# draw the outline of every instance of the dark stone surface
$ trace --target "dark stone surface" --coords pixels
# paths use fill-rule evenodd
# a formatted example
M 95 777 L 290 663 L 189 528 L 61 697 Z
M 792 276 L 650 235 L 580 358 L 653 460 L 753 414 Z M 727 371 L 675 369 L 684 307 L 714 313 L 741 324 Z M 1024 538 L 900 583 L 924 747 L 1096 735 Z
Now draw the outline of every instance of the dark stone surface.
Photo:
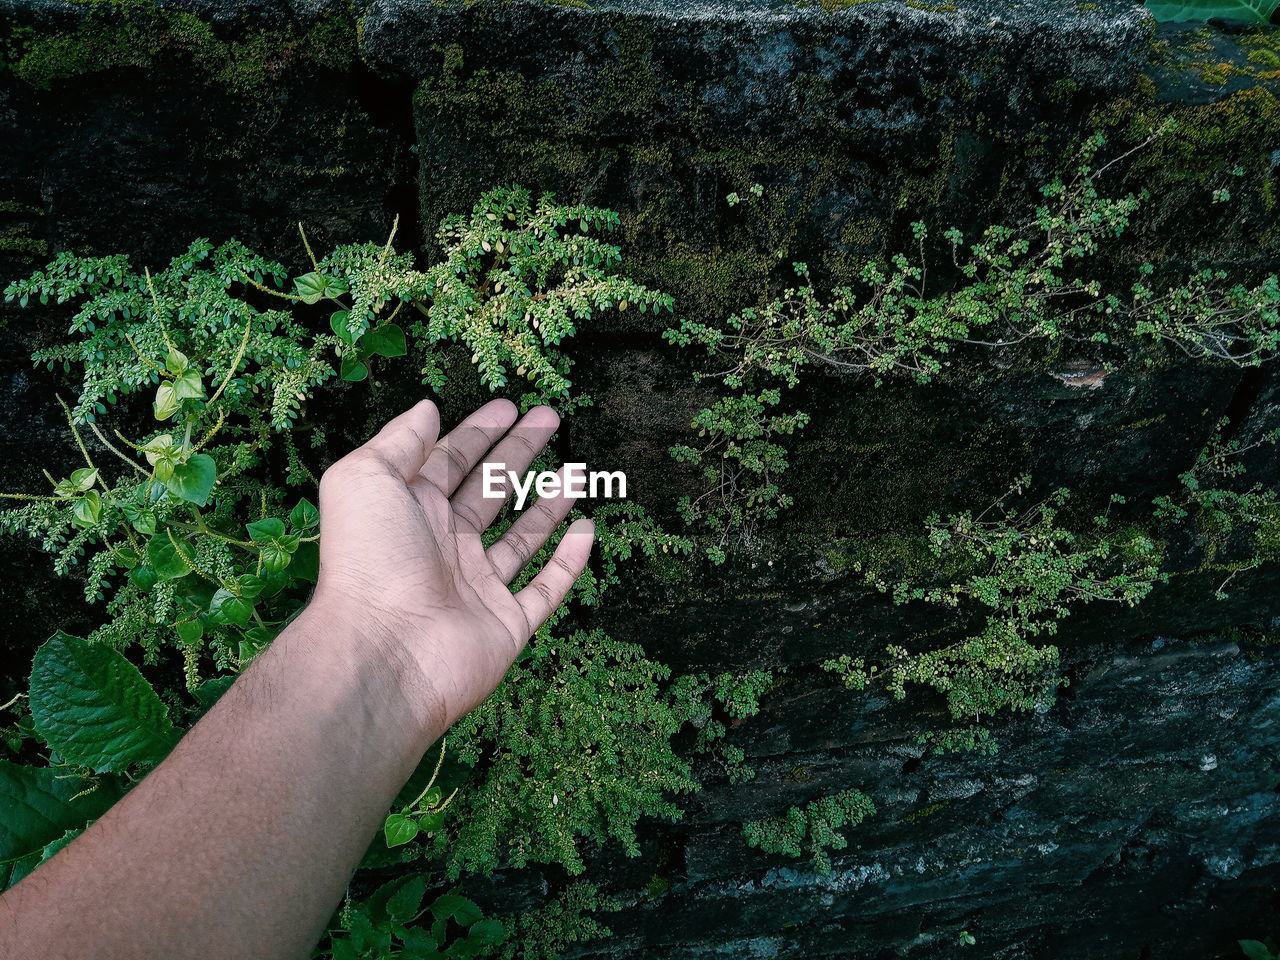
M 746 786 L 711 788 L 696 798 L 688 822 L 669 841 L 681 848 L 671 890 L 656 899 L 641 899 L 611 920 L 616 937 L 579 954 L 646 958 L 977 955 L 1023 957 L 1205 957 L 1228 954 L 1235 938 L 1260 936 L 1280 921 L 1275 885 L 1280 876 L 1280 768 L 1274 732 L 1280 725 L 1280 660 L 1274 646 L 1245 646 L 1220 638 L 1197 643 L 1162 638 L 1138 646 L 1099 642 L 1067 658 L 1078 678 L 1071 694 L 1043 713 L 1004 725 L 1001 752 L 993 758 L 921 756 L 913 737 L 921 724 L 884 696 L 855 696 L 801 681 L 735 735 L 751 745 L 758 777 Z M 745 848 L 738 823 L 852 784 L 875 784 L 879 814 L 853 831 L 850 848 L 835 855 L 830 876 Z M 978 938 L 973 949 L 958 945 L 961 929 Z

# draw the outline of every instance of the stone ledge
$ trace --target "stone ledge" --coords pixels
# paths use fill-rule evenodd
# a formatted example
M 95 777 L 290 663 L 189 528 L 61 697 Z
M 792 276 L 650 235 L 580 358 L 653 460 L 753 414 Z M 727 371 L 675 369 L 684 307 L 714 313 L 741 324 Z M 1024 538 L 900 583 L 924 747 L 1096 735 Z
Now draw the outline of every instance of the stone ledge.
M 1148 57 L 1152 21 L 1143 6 L 1108 2 L 1086 12 L 1072 2 L 1004 4 L 978 0 L 933 8 L 891 0 L 857 3 L 839 11 L 760 0 L 707 0 L 684 3 L 619 0 L 596 6 L 565 6 L 533 0 L 473 3 L 423 3 L 418 0 L 374 0 L 364 16 L 362 42 L 366 62 L 385 75 L 431 78 L 440 74 L 444 48 L 456 46 L 464 51 L 463 70 L 515 71 L 532 83 L 560 87 L 568 113 L 587 113 L 603 131 L 619 134 L 672 121 L 673 114 L 695 112 L 710 131 L 739 134 L 786 133 L 817 124 L 863 133 L 907 131 L 979 98 L 993 113 L 1023 119 L 1067 81 L 1094 99 L 1123 91 Z M 644 74 L 644 113 L 609 84 L 620 74 Z M 550 124 L 565 122 L 564 114 L 548 118 Z

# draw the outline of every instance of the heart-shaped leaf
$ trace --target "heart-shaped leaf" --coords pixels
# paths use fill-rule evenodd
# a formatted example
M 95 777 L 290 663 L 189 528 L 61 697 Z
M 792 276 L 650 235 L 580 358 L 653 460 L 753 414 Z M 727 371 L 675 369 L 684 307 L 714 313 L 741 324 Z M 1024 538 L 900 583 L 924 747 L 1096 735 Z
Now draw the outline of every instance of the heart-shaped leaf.
M 264 518 L 264 519 L 252 522 L 246 525 L 246 529 L 252 541 L 256 543 L 264 543 L 283 536 L 286 532 L 285 522 L 277 518 Z
M 173 388 L 176 395 L 179 399 L 198 399 L 204 396 L 204 390 L 201 377 L 198 371 L 194 369 L 189 369 L 175 378 L 173 382 Z
M 94 526 L 99 520 L 101 513 L 101 498 L 98 490 L 89 490 L 76 502 L 73 508 L 73 520 L 79 527 L 86 528 Z
M 169 492 L 179 499 L 201 506 L 206 505 L 216 480 L 216 465 L 212 457 L 205 454 L 194 454 L 183 463 L 175 464 L 171 477 L 165 482 Z
M 173 383 L 169 381 L 164 381 L 158 386 L 153 405 L 153 413 L 156 420 L 163 421 L 169 419 L 175 415 L 181 407 L 181 401 Z
M 219 588 L 214 594 L 209 606 L 209 615 L 215 622 L 242 627 L 246 627 L 253 612 L 253 605 L 251 601 L 235 595 L 223 588 Z
M 407 354 L 407 344 L 404 332 L 397 324 L 389 323 L 367 331 L 361 338 L 359 344 L 360 348 L 368 353 L 389 357 L 398 357 Z
M 83 493 L 91 489 L 97 481 L 98 475 L 98 471 L 93 468 L 85 467 L 72 472 L 70 480 L 76 491 Z
M 260 554 L 264 568 L 271 573 L 276 573 L 288 567 L 292 559 L 292 553 L 284 548 L 277 540 L 262 546 Z
M 353 382 L 360 382 L 368 377 L 368 368 L 364 357 L 356 354 L 346 354 L 342 359 L 340 373 L 342 380 Z
M 432 914 L 439 919 L 453 918 L 461 926 L 469 926 L 482 918 L 483 913 L 474 901 L 456 894 L 444 894 L 436 899 L 430 906 Z
M 413 840 L 417 836 L 418 830 L 417 825 L 413 819 L 403 814 L 393 813 L 384 820 L 383 830 L 387 846 L 393 847 L 405 844 Z
M 312 529 L 319 524 L 319 511 L 307 498 L 302 498 L 290 513 L 289 519 L 292 526 L 297 530 L 305 531 Z
M 153 537 L 147 544 L 147 552 L 148 564 L 158 579 L 162 581 L 176 579 L 187 576 L 193 570 L 175 546 L 171 543 L 165 534 Z
M 313 272 L 294 279 L 296 291 L 305 303 L 313 304 L 326 297 L 335 297 L 347 292 L 348 284 L 343 280 L 326 276 Z
M 162 702 L 135 666 L 114 648 L 59 633 L 40 647 L 35 656 L 30 683 L 30 705 L 34 727 L 41 738 L 67 761 L 102 772 L 119 772 L 138 762 L 159 762 L 179 737 Z
M 182 352 L 171 346 L 166 357 L 166 369 L 172 376 L 177 376 L 187 371 L 189 364 L 188 358 Z
M 131 569 L 128 574 L 130 581 L 137 589 L 143 593 L 149 592 L 159 580 L 155 570 L 149 565 L 144 564 Z
M 154 511 L 147 507 L 142 506 L 132 501 L 127 501 L 122 504 L 122 510 L 125 516 L 129 520 L 135 531 L 147 536 L 154 534 L 156 529 L 156 517 Z
M 345 310 L 339 310 L 330 315 L 330 326 L 335 335 L 346 344 L 351 345 L 353 341 L 349 324 L 350 312 Z

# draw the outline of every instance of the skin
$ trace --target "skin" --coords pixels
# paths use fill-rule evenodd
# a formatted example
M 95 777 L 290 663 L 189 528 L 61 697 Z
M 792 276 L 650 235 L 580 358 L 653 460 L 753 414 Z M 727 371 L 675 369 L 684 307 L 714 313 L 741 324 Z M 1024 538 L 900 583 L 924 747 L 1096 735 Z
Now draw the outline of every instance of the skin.
M 107 958 L 299 958 L 309 956 L 397 793 L 432 742 L 493 691 L 525 643 L 561 602 L 587 563 L 594 532 L 589 520 L 573 522 L 545 567 L 517 594 L 507 586 L 563 520 L 575 501 L 554 495 L 525 510 L 503 537 L 486 551 L 479 536 L 500 511 L 502 500 L 482 497 L 479 464 L 484 459 L 523 473 L 559 424 L 554 410 L 536 407 L 519 421 L 511 403 L 494 400 L 438 441 L 439 412 L 426 400 L 387 424 L 377 436 L 327 470 L 320 483 L 320 572 L 313 600 L 180 742 L 168 758 L 77 839 L 0 898 L 0 957 L 36 960 Z

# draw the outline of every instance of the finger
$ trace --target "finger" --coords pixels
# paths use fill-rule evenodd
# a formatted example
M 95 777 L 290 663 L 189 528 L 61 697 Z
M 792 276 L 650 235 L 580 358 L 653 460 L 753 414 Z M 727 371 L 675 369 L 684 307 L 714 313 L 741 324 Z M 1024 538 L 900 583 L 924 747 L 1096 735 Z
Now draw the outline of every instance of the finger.
M 514 404 L 507 400 L 494 400 L 479 408 L 435 444 L 420 471 L 421 475 L 447 496 L 451 495 L 484 455 L 516 420 L 517 410 Z
M 590 520 L 580 519 L 571 524 L 550 560 L 531 582 L 515 595 L 532 631 L 541 626 L 564 600 L 574 583 L 586 567 L 594 535 L 594 525 Z
M 382 461 L 407 482 L 415 478 L 427 460 L 439 433 L 439 416 L 437 408 L 430 400 L 424 400 L 390 421 L 368 442 L 360 449 Z
M 452 498 L 452 506 L 457 516 L 479 533 L 491 525 L 513 488 L 506 471 L 522 474 L 544 448 L 559 425 L 561 419 L 551 407 L 541 406 L 531 409 L 484 457 L 484 461 L 468 475 Z M 484 468 L 491 464 L 497 468 L 501 481 L 488 484 Z M 503 491 L 500 495 L 487 497 L 486 493 L 491 487 Z
M 539 498 L 534 505 L 521 513 L 508 529 L 485 553 L 503 583 L 510 583 L 538 551 L 569 513 L 577 500 L 565 494 L 566 469 L 563 465 L 557 473 L 560 478 L 557 494 Z

